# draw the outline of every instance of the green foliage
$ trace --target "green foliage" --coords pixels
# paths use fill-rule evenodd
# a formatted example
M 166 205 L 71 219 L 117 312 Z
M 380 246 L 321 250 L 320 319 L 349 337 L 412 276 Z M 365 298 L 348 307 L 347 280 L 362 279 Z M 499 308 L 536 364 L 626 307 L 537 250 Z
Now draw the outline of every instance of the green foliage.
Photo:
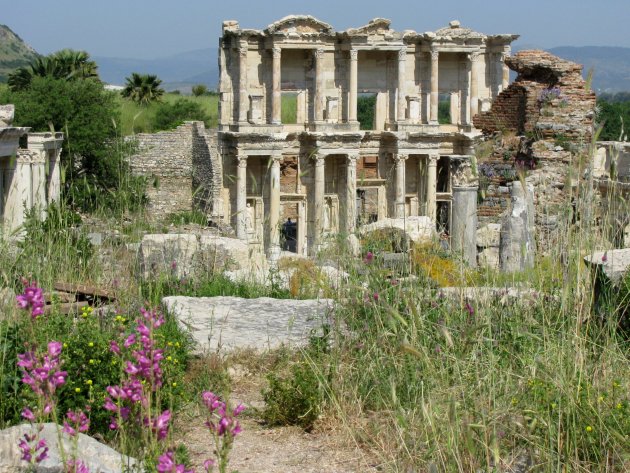
M 376 108 L 376 95 L 359 95 L 357 98 L 357 120 L 359 121 L 361 130 L 374 130 L 374 123 Z
M 64 135 L 62 162 L 63 166 L 62 179 L 65 184 L 65 198 L 73 205 L 84 210 L 92 211 L 100 205 L 123 211 L 137 208 L 145 203 L 143 179 L 132 177 L 125 158 L 133 149 L 131 143 L 125 143 L 118 139 L 117 128 L 119 113 L 116 94 L 104 90 L 102 84 L 93 80 L 79 80 L 71 81 L 46 77 L 34 77 L 27 89 L 16 92 L 6 92 L 0 96 L 2 103 L 15 103 L 15 125 L 20 126 L 30 126 L 35 131 L 62 131 Z
M 132 75 L 126 78 L 126 83 L 121 95 L 126 98 L 141 105 L 145 106 L 152 102 L 161 100 L 165 90 L 160 87 L 162 82 L 156 75 L 133 73 Z
M 116 95 L 121 114 L 120 129 L 123 135 L 131 135 L 135 133 L 147 133 L 158 131 L 153 128 L 158 109 L 162 103 L 174 103 L 178 100 L 185 100 L 200 105 L 206 116 L 205 123 L 206 127 L 216 127 L 218 122 L 218 97 L 215 95 L 206 95 L 198 97 L 191 96 L 183 97 L 177 94 L 171 92 L 163 95 L 161 103 L 152 103 L 146 106 L 141 106 L 134 102 L 122 99 L 120 95 Z
M 617 100 L 608 102 L 605 98 L 600 97 L 597 103 L 599 110 L 597 118 L 598 123 L 602 124 L 603 126 L 599 139 L 603 141 L 611 141 L 626 140 L 628 135 L 628 130 L 630 126 L 630 100 L 626 101 Z
M 297 123 L 297 94 L 283 94 L 281 101 L 281 120 L 283 124 L 293 124 Z
M 450 124 L 451 122 L 450 98 L 447 100 L 440 100 L 438 104 L 438 124 Z
M 321 377 L 327 361 L 326 338 L 313 337 L 309 349 L 300 355 L 299 360 L 289 366 L 288 372 L 285 376 L 273 371 L 267 375 L 269 387 L 262 392 L 265 406 L 262 412 L 263 419 L 269 426 L 288 425 L 297 425 L 308 431 L 312 428 L 315 422 L 321 415 L 324 407 L 325 396 Z
M 64 268 L 68 261 L 72 262 L 77 272 L 87 273 L 93 254 L 93 249 L 83 230 L 79 228 L 81 220 L 79 215 L 62 205 L 52 204 L 46 209 L 46 218 L 42 221 L 39 217 L 37 208 L 28 212 L 24 225 L 25 237 L 18 244 L 20 251 L 15 261 L 14 274 L 27 274 L 34 278 L 41 283 L 53 283 L 50 278 L 61 274 L 60 270 L 53 274 L 46 271 L 50 267 Z M 43 266 L 42 261 L 48 263 Z
M 198 97 L 207 94 L 208 90 L 207 86 L 203 84 L 197 84 L 192 87 L 192 94 L 196 97 Z
M 191 211 L 187 211 L 176 213 L 171 213 L 165 217 L 164 222 L 167 225 L 171 224 L 177 226 L 192 224 L 197 224 L 202 226 L 206 226 L 208 222 L 208 218 L 206 214 L 196 210 Z
M 152 128 L 156 131 L 173 129 L 188 120 L 201 121 L 206 121 L 210 118 L 205 112 L 202 106 L 198 103 L 190 101 L 186 99 L 180 99 L 172 103 L 163 103 L 158 105 L 153 119 Z
M 90 79 L 98 82 L 99 80 L 96 63 L 90 59 L 89 54 L 84 51 L 77 51 L 69 49 L 63 49 L 45 57 L 38 57 L 34 59 L 30 66 L 20 68 L 8 75 L 8 84 L 11 90 L 15 92 L 25 90 L 29 88 L 35 77 L 47 77 L 53 79 L 62 79 L 68 81 Z

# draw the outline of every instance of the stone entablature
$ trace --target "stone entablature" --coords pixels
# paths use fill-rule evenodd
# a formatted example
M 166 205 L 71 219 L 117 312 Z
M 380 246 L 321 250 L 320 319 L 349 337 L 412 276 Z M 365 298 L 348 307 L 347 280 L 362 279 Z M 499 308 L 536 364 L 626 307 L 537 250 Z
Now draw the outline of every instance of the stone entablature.
M 34 208 L 40 213 L 41 218 L 45 218 L 45 207 L 54 201 L 59 201 L 61 188 L 60 173 L 60 157 L 63 140 L 63 133 L 28 133 L 30 128 L 12 127 L 14 109 L 13 105 L 0 106 L 0 226 L 3 234 L 10 235 L 19 230 L 24 221 L 25 213 Z M 19 140 L 27 134 L 28 149 L 19 149 Z

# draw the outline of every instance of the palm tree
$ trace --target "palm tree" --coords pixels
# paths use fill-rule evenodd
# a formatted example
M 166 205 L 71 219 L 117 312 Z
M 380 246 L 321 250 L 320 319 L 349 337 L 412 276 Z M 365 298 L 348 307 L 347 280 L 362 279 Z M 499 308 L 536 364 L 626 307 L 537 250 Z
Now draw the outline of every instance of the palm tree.
M 145 106 L 154 101 L 159 101 L 165 92 L 160 86 L 162 82 L 156 75 L 144 74 L 139 74 L 134 72 L 131 76 L 126 78 L 126 85 L 122 92 L 122 96 L 128 98 L 133 101 Z
M 18 68 L 9 75 L 8 80 L 8 84 L 12 91 L 16 91 L 23 90 L 29 87 L 31 82 L 34 77 L 51 77 L 57 79 L 73 80 L 80 79 L 99 80 L 96 63 L 89 58 L 89 54 L 83 51 L 77 51 L 69 49 L 63 49 L 48 56 L 36 58 L 29 66 Z

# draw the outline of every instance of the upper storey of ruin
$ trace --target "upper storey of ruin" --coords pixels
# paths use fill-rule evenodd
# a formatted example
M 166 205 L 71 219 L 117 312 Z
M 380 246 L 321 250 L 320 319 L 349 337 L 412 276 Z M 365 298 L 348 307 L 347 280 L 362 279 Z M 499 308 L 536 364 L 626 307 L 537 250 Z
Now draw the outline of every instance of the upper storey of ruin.
M 337 31 L 329 24 L 310 16 L 292 15 L 281 19 L 262 29 L 244 29 L 235 21 L 225 21 L 219 50 L 220 84 L 220 127 L 221 131 L 267 133 L 300 131 L 355 132 L 366 128 L 357 120 L 357 102 L 360 95 L 373 95 L 375 106 L 372 130 L 440 133 L 453 131 L 472 132 L 472 118 L 482 110 L 488 109 L 491 102 L 507 85 L 509 75 L 505 63 L 511 44 L 518 36 L 509 34 L 487 35 L 463 27 L 457 20 L 434 32 L 394 31 L 388 19 L 378 18 L 361 27 Z M 445 102 L 449 117 L 438 117 L 439 102 Z M 294 109 L 285 114 L 286 103 Z

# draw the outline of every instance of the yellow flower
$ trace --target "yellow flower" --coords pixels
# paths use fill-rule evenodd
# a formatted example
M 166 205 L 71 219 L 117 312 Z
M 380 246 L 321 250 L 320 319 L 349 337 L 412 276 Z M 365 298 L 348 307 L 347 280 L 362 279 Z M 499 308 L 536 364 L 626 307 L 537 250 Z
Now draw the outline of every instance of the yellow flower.
M 94 343 L 93 342 L 89 342 L 88 345 L 89 347 L 93 347 L 94 345 Z
M 555 409 L 557 407 L 556 403 L 552 403 L 551 405 L 552 409 Z
M 167 361 L 172 361 L 172 357 L 170 355 L 166 357 Z
M 176 347 L 180 347 L 180 343 L 178 342 L 176 342 L 175 345 Z
M 118 364 L 117 363 L 117 360 L 113 359 L 115 360 L 112 360 L 111 364 L 114 365 Z
M 614 383 L 613 381 L 613 387 L 617 388 L 621 386 L 620 385 L 616 380 Z
M 94 364 L 95 363 L 94 359 L 90 359 L 89 362 L 89 364 Z
M 585 428 L 586 432 L 592 432 L 593 428 L 590 426 L 588 426 Z
M 82 392 L 81 391 L 81 389 L 82 388 L 79 387 L 75 388 L 75 392 L 78 393 Z
M 511 403 L 514 406 L 518 404 L 518 400 L 516 398 L 512 398 Z
M 622 405 L 621 403 L 617 403 L 616 408 L 616 409 L 621 410 L 623 406 Z
M 92 386 L 93 382 L 91 379 L 89 379 L 86 381 L 86 385 L 87 384 L 90 386 Z
M 177 385 L 176 381 L 175 383 L 174 381 L 172 384 L 173 387 L 176 387 Z
M 115 319 L 117 320 L 115 321 L 122 321 L 123 318 L 121 317 L 123 316 L 117 315 Z
M 169 347 L 174 345 L 173 344 L 173 343 L 169 341 L 167 344 Z
M 68 344 L 64 342 L 63 344 L 63 348 L 67 348 L 68 346 Z
M 174 359 L 174 363 L 176 364 L 180 361 L 178 359 Z

